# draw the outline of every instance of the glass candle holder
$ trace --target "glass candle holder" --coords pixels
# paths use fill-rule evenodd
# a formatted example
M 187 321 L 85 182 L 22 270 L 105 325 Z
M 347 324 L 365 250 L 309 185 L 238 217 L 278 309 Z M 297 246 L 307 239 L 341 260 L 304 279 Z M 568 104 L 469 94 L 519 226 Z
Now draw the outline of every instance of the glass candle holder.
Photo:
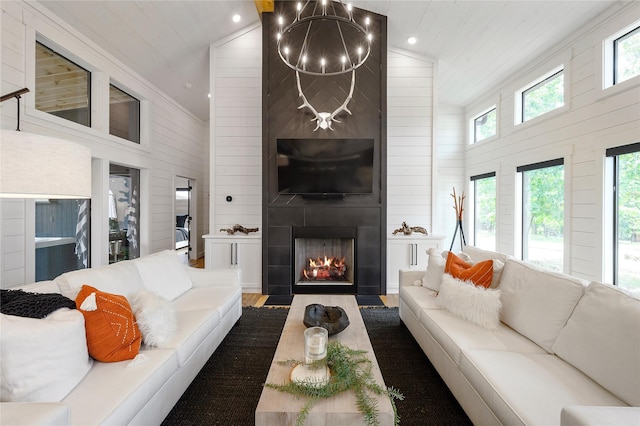
M 309 364 L 326 359 L 327 355 L 328 331 L 322 327 L 310 327 L 305 330 L 304 335 L 305 364 Z

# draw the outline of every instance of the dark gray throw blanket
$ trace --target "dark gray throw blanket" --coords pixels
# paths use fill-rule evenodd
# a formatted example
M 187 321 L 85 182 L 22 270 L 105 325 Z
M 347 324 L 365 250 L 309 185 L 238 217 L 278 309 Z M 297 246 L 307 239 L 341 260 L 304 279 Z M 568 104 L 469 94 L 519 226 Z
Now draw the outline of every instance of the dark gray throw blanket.
M 58 309 L 66 307 L 72 309 L 76 308 L 75 302 L 61 294 L 55 293 L 32 293 L 21 290 L 10 290 L 2 289 L 0 292 L 0 312 L 4 314 L 25 317 L 41 319 Z

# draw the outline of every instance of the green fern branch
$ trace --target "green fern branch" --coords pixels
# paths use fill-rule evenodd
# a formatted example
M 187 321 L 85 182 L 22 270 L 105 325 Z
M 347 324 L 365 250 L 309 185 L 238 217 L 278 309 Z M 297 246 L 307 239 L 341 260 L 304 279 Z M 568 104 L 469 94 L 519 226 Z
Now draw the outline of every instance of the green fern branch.
M 378 401 L 371 395 L 385 395 L 389 397 L 394 413 L 394 421 L 397 426 L 400 421 L 394 399 L 403 400 L 405 396 L 392 386 L 386 389 L 375 382 L 372 371 L 372 363 L 366 356 L 366 351 L 353 349 L 343 345 L 339 342 L 329 342 L 327 350 L 327 358 L 326 362 L 331 372 L 331 377 L 327 384 L 319 387 L 317 382 L 307 381 L 282 384 L 265 383 L 264 386 L 299 397 L 308 398 L 297 417 L 296 425 L 302 426 L 314 405 L 321 399 L 330 398 L 350 390 L 355 393 L 357 407 L 364 417 L 366 426 L 379 426 L 378 411 Z M 278 363 L 294 367 L 303 363 L 297 360 L 288 360 Z

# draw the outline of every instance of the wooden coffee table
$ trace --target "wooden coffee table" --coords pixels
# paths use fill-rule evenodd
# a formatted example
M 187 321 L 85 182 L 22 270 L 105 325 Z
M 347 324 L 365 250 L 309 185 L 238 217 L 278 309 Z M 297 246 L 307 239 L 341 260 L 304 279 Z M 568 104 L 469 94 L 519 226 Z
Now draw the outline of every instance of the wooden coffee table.
M 305 307 L 310 304 L 317 303 L 327 306 L 340 306 L 345 310 L 350 321 L 350 325 L 340 333 L 329 337 L 329 341 L 338 341 L 351 348 L 366 351 L 372 363 L 372 373 L 377 383 L 386 389 L 385 385 L 362 318 L 355 297 L 351 295 L 296 295 L 293 300 L 266 381 L 267 383 L 282 384 L 288 383 L 290 379 L 291 366 L 277 363 L 291 359 L 304 360 L 304 342 L 303 333 L 306 328 L 303 322 Z M 294 425 L 305 400 L 287 393 L 264 387 L 255 413 L 255 425 L 260 426 Z M 306 420 L 305 425 L 364 425 L 364 417 L 357 407 L 354 393 L 349 391 L 332 398 L 322 399 L 315 404 Z M 394 425 L 394 415 L 391 403 L 387 395 L 375 396 L 378 401 L 378 418 L 381 425 Z

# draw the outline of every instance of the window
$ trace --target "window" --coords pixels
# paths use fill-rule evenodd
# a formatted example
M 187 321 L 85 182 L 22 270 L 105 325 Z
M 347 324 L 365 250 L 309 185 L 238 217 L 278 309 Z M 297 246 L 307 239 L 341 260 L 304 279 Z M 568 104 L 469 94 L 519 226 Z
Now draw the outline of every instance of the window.
M 613 41 L 613 53 L 614 57 L 613 62 L 614 70 L 613 74 L 614 78 L 613 83 L 614 85 L 640 75 L 640 25 L 634 29 L 618 38 Z
M 35 105 L 37 109 L 86 126 L 90 126 L 90 72 L 38 42 L 36 42 L 36 48 Z
M 547 269 L 562 272 L 563 268 L 564 246 L 563 234 L 564 218 L 564 171 L 563 158 L 544 162 L 517 167 L 517 171 L 520 175 L 522 186 L 522 259 L 534 263 Z
M 140 143 L 140 101 L 112 84 L 111 83 L 109 97 L 110 101 L 109 112 L 109 134 L 128 140 L 135 143 Z
M 52 280 L 58 276 L 66 272 L 90 267 L 90 258 L 89 254 L 90 246 L 90 200 L 86 199 L 73 200 L 67 199 L 48 199 L 44 200 L 37 200 L 35 204 L 35 245 L 36 249 L 35 259 L 36 281 Z
M 611 186 L 613 213 L 612 217 L 613 239 L 613 283 L 620 286 L 636 291 L 640 291 L 640 143 L 608 149 L 606 153 L 611 166 L 612 175 Z
M 488 250 L 495 251 L 496 247 L 496 181 L 495 172 L 471 177 L 471 181 L 473 186 L 474 213 L 473 218 L 474 223 L 473 227 L 474 233 L 474 245 L 480 248 Z
M 482 114 L 473 120 L 473 143 L 475 143 L 485 139 L 496 135 L 497 124 L 496 123 L 496 109 L 494 106 L 492 109 Z
M 110 168 L 109 191 L 109 264 L 139 257 L 140 249 L 139 237 L 140 199 L 140 171 L 137 169 L 111 164 Z
M 522 111 L 521 122 L 525 122 L 555 109 L 562 107 L 564 104 L 564 69 L 560 70 L 527 88 L 521 92 L 521 107 Z

